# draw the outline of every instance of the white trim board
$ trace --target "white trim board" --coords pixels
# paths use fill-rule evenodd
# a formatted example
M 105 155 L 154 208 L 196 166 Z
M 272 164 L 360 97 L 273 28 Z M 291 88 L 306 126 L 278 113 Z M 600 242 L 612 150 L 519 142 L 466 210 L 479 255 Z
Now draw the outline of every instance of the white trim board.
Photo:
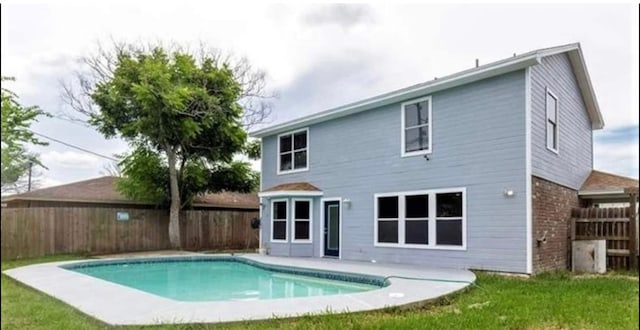
M 262 204 L 266 201 L 263 198 L 259 197 L 259 217 L 261 225 L 259 229 L 259 250 L 261 254 L 263 250 L 263 228 L 262 223 L 264 223 L 263 215 L 264 213 L 263 211 L 265 204 Z M 264 149 L 263 145 L 263 141 L 264 140 L 260 139 L 260 160 L 264 159 L 263 151 Z M 259 184 L 259 191 L 263 191 L 263 175 L 260 175 Z
M 533 270 L 532 259 L 533 259 L 532 232 L 532 224 L 533 220 L 532 215 L 532 124 L 531 89 L 531 68 L 527 68 L 525 71 L 525 179 L 525 187 L 526 191 L 525 198 L 526 207 L 525 216 L 525 223 L 526 265 L 526 273 L 532 274 Z
M 610 195 L 625 194 L 624 190 L 622 189 L 618 189 L 620 190 L 595 190 L 583 191 L 579 190 L 578 193 L 579 196 L 584 196 L 605 195 Z
M 320 191 L 312 191 L 292 190 L 288 190 L 284 191 L 274 191 L 264 192 L 258 193 L 258 196 L 262 198 L 265 197 L 273 197 L 296 196 L 322 196 L 324 192 Z

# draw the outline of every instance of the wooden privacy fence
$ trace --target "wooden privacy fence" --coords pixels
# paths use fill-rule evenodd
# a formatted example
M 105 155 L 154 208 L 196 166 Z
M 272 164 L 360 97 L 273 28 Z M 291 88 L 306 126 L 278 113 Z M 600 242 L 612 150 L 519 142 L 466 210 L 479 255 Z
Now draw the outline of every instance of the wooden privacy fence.
M 2 260 L 33 257 L 64 253 L 79 253 L 100 254 L 167 249 L 170 247 L 168 235 L 169 210 L 108 208 L 58 207 L 43 207 L 41 208 L 3 208 L 1 219 L 1 254 Z M 250 227 L 251 219 L 258 216 L 258 211 L 228 210 L 205 210 L 203 211 L 183 211 L 181 215 L 181 235 L 184 248 L 190 250 L 239 249 L 257 248 L 258 243 L 258 232 Z M 129 220 L 125 221 L 117 221 L 118 212 L 127 212 Z
M 189 250 L 226 249 L 252 249 L 258 247 L 259 231 L 251 228 L 251 220 L 259 216 L 258 211 L 213 211 L 204 210 L 200 211 L 184 211 L 181 216 L 181 227 L 182 241 L 184 248 Z
M 625 207 L 623 208 L 575 208 L 572 210 L 571 233 L 571 240 L 606 240 L 607 252 L 607 269 L 627 269 L 637 267 L 637 237 L 635 233 L 637 226 L 637 218 L 633 208 Z

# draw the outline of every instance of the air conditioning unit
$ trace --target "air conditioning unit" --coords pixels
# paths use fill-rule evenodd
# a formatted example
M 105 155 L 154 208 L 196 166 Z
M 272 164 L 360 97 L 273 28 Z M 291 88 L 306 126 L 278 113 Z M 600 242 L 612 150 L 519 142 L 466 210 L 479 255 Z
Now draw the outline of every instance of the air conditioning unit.
M 593 273 L 606 273 L 606 240 L 577 240 L 572 242 L 572 271 L 576 272 Z

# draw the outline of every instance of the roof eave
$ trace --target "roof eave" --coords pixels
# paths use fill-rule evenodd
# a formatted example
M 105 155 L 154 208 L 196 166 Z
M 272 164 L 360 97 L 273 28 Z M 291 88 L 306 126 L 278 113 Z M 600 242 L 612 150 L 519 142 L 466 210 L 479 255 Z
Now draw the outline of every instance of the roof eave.
M 14 197 L 7 197 L 6 199 L 2 199 L 2 202 L 30 201 L 53 202 L 89 203 L 102 204 L 120 204 L 143 205 L 155 205 L 151 203 L 137 201 L 121 200 L 100 200 L 82 199 L 64 198 L 42 197 L 24 197 L 16 196 Z
M 231 205 L 215 204 L 211 204 L 196 203 L 192 204 L 193 207 L 208 208 L 220 208 L 233 209 L 254 210 L 258 210 L 259 208 L 259 204 L 254 205 L 256 206 L 240 205 Z
M 261 198 L 269 197 L 292 196 L 309 197 L 313 197 L 322 196 L 324 192 L 320 191 L 295 190 L 282 190 L 278 191 L 271 191 L 261 192 L 257 194 Z
M 617 189 L 615 190 L 582 190 L 578 191 L 578 195 L 582 198 L 588 199 L 607 198 L 622 196 L 625 196 L 629 194 L 625 193 L 624 189 Z
M 580 90 L 585 104 L 585 106 L 591 120 L 592 131 L 604 128 L 604 122 L 590 77 L 586 65 L 582 52 L 579 46 L 567 52 Z
M 448 78 L 439 79 L 426 84 L 417 86 L 414 88 L 404 89 L 354 103 L 339 107 L 286 122 L 262 129 L 250 132 L 250 137 L 260 138 L 311 125 L 316 123 L 341 117 L 378 107 L 399 102 L 416 97 L 442 90 L 451 88 L 499 75 L 523 69 L 527 67 L 541 63 L 541 58 L 538 52 L 518 59 L 498 62 L 492 65 Z

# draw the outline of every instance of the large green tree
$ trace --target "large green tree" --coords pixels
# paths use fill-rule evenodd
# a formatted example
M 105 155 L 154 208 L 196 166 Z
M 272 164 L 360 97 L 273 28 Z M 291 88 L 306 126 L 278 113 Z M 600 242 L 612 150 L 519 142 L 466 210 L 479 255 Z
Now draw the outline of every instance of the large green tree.
M 11 191 L 16 192 L 20 192 L 20 181 L 33 164 L 42 165 L 35 154 L 28 151 L 27 144 L 40 145 L 48 144 L 36 138 L 30 127 L 35 122 L 39 116 L 48 115 L 37 106 L 23 106 L 18 101 L 18 95 L 3 86 L 1 90 L 1 183 L 3 192 Z M 3 85 L 7 82 L 15 79 L 8 77 L 2 77 L 1 80 Z
M 178 183 L 180 195 L 181 208 L 186 208 L 190 206 L 197 195 L 209 192 L 228 191 L 252 192 L 257 190 L 259 186 L 259 174 L 251 170 L 248 163 L 241 161 L 233 161 L 229 163 L 216 162 L 218 163 L 205 162 L 201 159 L 187 159 L 178 171 Z M 123 177 L 117 181 L 117 189 L 124 194 L 132 199 L 149 202 L 159 205 L 171 205 L 168 164 L 158 153 L 145 147 L 137 147 L 123 158 L 118 167 Z
M 70 105 L 88 116 L 88 121 L 107 137 L 120 137 L 129 142 L 133 149 L 120 163 L 124 177 L 118 184 L 118 189 L 128 196 L 137 199 L 170 204 L 169 238 L 174 248 L 181 248 L 179 218 L 180 209 L 191 202 L 194 196 L 200 193 L 227 190 L 250 191 L 255 188 L 255 176 L 247 163 L 234 160 L 237 155 L 251 150 L 244 127 L 258 122 L 268 114 L 268 103 L 262 101 L 269 96 L 264 93 L 264 73 L 252 71 L 245 59 L 235 63 L 228 57 L 222 57 L 218 53 L 201 51 L 196 54 L 176 48 L 125 46 L 119 45 L 112 54 L 101 49 L 97 56 L 86 59 L 89 71 L 79 75 L 80 94 L 67 85 L 65 94 Z

